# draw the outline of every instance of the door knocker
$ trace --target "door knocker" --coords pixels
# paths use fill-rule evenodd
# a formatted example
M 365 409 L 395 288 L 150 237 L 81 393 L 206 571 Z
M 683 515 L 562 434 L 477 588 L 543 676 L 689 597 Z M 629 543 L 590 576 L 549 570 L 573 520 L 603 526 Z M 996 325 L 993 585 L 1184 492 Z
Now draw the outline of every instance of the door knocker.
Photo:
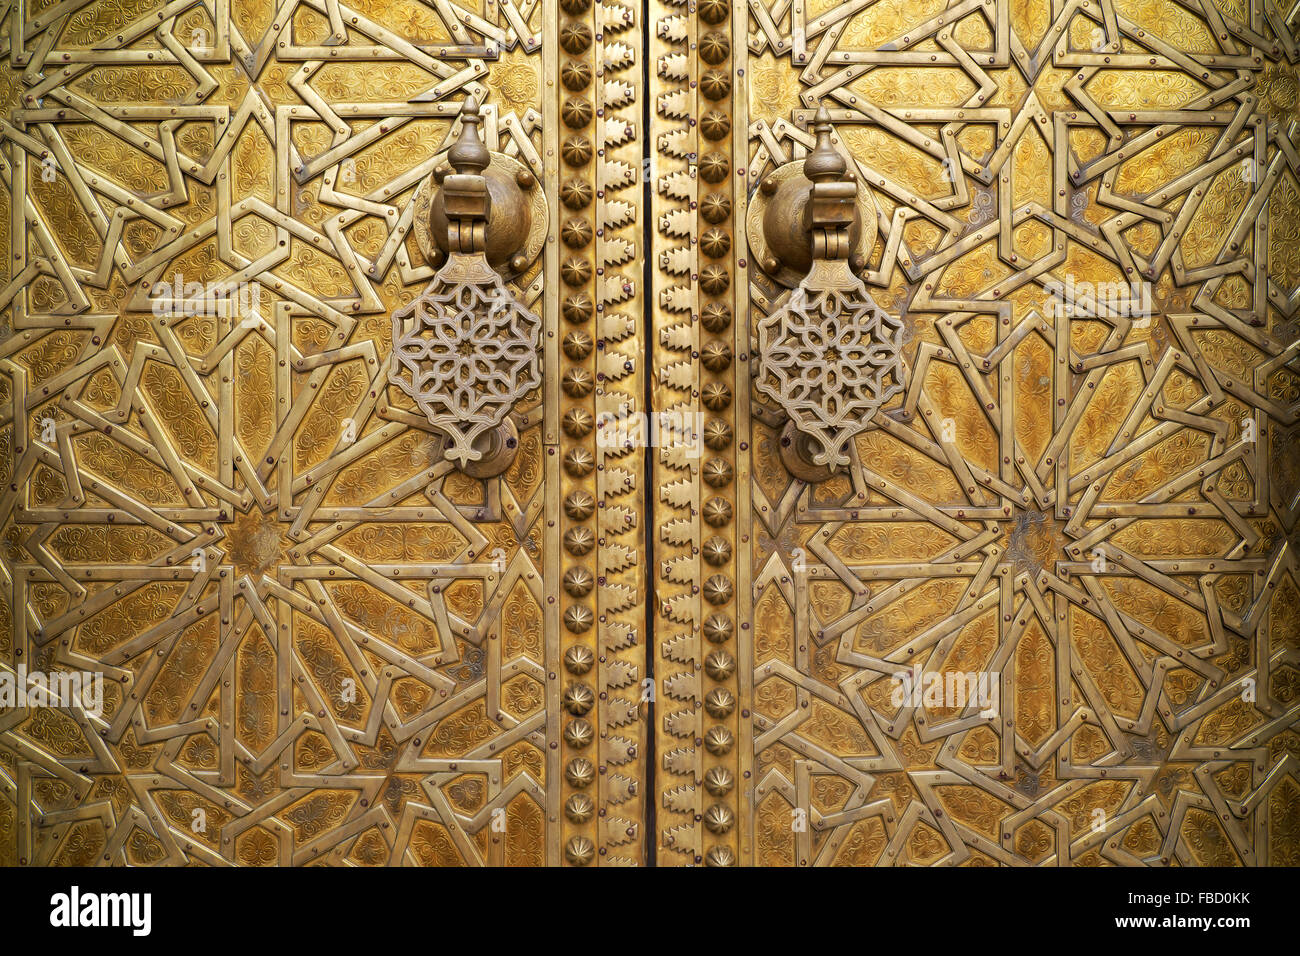
M 773 280 L 792 288 L 777 301 L 775 310 L 757 321 L 757 391 L 777 403 L 789 419 L 780 438 L 781 460 L 792 474 L 807 481 L 823 481 L 849 464 L 848 443 L 867 428 L 883 403 L 902 390 L 902 320 L 879 308 L 854 270 L 863 268 L 875 234 L 874 211 L 859 196 L 857 180 L 833 145 L 830 114 L 822 107 L 814 118 L 815 146 L 803 161 L 784 164 L 764 180 L 751 207 L 748 230 L 754 257 Z
M 543 321 L 514 295 L 504 282 L 523 273 L 542 250 L 547 220 L 545 201 L 533 175 L 518 160 L 487 150 L 479 129 L 482 119 L 472 96 L 462 105 L 460 136 L 446 154 L 450 169 L 439 167 L 416 195 L 417 239 L 427 259 L 436 266 L 445 258 L 429 285 L 413 302 L 393 314 L 393 346 L 389 380 L 406 392 L 444 438 L 444 456 L 472 477 L 486 478 L 505 472 L 517 454 L 519 435 L 510 414 L 517 401 L 541 384 L 540 352 Z

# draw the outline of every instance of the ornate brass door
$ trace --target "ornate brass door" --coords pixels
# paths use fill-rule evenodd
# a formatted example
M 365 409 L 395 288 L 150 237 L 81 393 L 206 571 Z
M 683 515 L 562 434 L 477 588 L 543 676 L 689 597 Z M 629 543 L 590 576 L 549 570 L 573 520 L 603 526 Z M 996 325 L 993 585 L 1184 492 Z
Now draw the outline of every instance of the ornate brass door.
M 6 7 L 0 137 L 4 328 L 0 332 L 3 557 L 0 605 L 0 864 L 488 865 L 1295 864 L 1300 862 L 1300 587 L 1296 570 L 1300 388 L 1300 13 L 1270 0 L 176 0 L 26 0 Z

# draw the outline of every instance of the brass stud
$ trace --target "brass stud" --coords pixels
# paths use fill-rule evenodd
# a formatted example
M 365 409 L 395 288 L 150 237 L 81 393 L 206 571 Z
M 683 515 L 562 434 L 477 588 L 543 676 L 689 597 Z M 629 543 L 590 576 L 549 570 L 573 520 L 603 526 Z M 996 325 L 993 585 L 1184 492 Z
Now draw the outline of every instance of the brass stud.
M 730 346 L 720 340 L 713 340 L 706 343 L 701 350 L 701 361 L 705 368 L 711 372 L 718 373 L 725 371 L 732 364 L 732 352 Z
M 591 552 L 595 545 L 595 533 L 583 525 L 566 530 L 563 541 L 566 551 L 575 556 L 582 556 Z
M 594 654 L 591 649 L 583 645 L 574 645 L 567 650 L 564 656 L 564 664 L 567 671 L 572 674 L 580 676 L 589 672 L 594 665 Z
M 724 687 L 716 687 L 705 695 L 705 709 L 711 717 L 719 721 L 729 716 L 736 707 L 736 695 Z
M 575 361 L 579 361 L 585 358 L 592 352 L 593 342 L 591 335 L 581 330 L 572 330 L 565 335 L 562 345 L 563 350 L 566 356 Z
M 701 200 L 700 207 L 700 213 L 707 222 L 715 224 L 725 221 L 731 214 L 732 204 L 729 197 L 720 193 L 710 193 Z
M 571 91 L 576 92 L 586 89 L 590 85 L 592 78 L 592 70 L 586 62 L 568 61 L 561 68 L 561 81 L 565 88 Z
M 562 698 L 562 705 L 567 712 L 574 716 L 581 717 L 586 715 L 591 710 L 595 703 L 595 697 L 591 688 L 583 683 L 574 683 L 565 688 Z
M 565 592 L 570 596 L 576 598 L 584 597 L 591 592 L 594 586 L 594 576 L 587 568 L 580 566 L 570 567 L 564 574 L 562 582 Z
M 590 140 L 584 136 L 571 136 L 564 141 L 561 148 L 561 153 L 565 162 L 570 166 L 577 167 L 585 166 L 591 160 L 593 153 L 593 148 Z
M 732 393 L 729 385 L 722 382 L 709 382 L 701 388 L 701 401 L 711 411 L 720 412 L 730 407 L 732 400 Z
M 700 38 L 698 48 L 700 57 L 707 63 L 711 65 L 718 65 L 728 58 L 731 52 L 730 41 L 726 34 L 718 31 L 710 31 Z
M 592 186 L 587 182 L 575 180 L 568 180 L 560 186 L 560 198 L 564 205 L 571 210 L 580 210 L 589 205 L 593 197 Z
M 593 239 L 593 230 L 591 224 L 585 219 L 573 218 L 566 221 L 561 228 L 561 238 L 565 245 L 575 249 L 585 247 Z
M 567 285 L 574 286 L 584 285 L 590 280 L 592 273 L 592 266 L 585 259 L 575 258 L 566 259 L 561 268 L 561 277 Z
M 565 742 L 574 749 L 582 749 L 590 745 L 594 739 L 594 730 L 591 724 L 584 719 L 576 719 L 567 725 L 564 732 Z
M 704 738 L 706 748 L 713 756 L 722 756 L 728 753 L 734 745 L 734 735 L 724 726 L 714 726 L 707 731 Z
M 595 509 L 595 499 L 589 492 L 580 489 L 572 492 L 567 496 L 564 503 L 565 513 L 571 520 L 580 521 L 590 518 Z
M 575 866 L 588 866 L 595 857 L 595 845 L 588 837 L 578 835 L 573 837 L 566 843 L 565 852 L 566 861 Z
M 712 458 L 705 463 L 702 469 L 702 476 L 705 483 L 714 488 L 724 487 L 733 480 L 734 470 L 730 462 L 721 458 Z
M 734 778 L 730 770 L 721 766 L 714 766 L 705 773 L 703 781 L 704 787 L 711 796 L 718 798 L 725 796 L 734 787 Z
M 728 17 L 730 12 L 728 0 L 699 0 L 698 9 L 700 17 L 707 23 L 713 25 L 721 23 Z
M 729 95 L 731 91 L 731 77 L 729 71 L 718 69 L 709 69 L 702 74 L 699 81 L 699 88 L 705 97 L 711 100 L 719 100 Z
M 729 616 L 715 613 L 710 615 L 705 621 L 702 628 L 704 636 L 712 643 L 719 644 L 728 641 L 734 633 L 734 624 Z
M 594 304 L 592 298 L 585 293 L 579 293 L 566 298 L 562 306 L 562 313 L 567 322 L 578 324 L 584 323 L 590 320 L 594 311 Z
M 594 427 L 594 417 L 589 409 L 580 406 L 571 408 L 565 413 L 562 419 L 562 426 L 567 436 L 576 439 L 581 439 L 590 433 Z
M 595 810 L 594 803 L 588 795 L 580 793 L 575 793 L 566 800 L 564 811 L 566 817 L 571 823 L 580 824 L 588 822 L 594 815 Z
M 711 302 L 705 305 L 701 313 L 701 323 L 707 331 L 717 334 L 724 332 L 730 326 L 732 315 L 730 307 L 724 303 Z
M 725 564 L 731 559 L 732 549 L 730 542 L 719 536 L 713 536 L 704 543 L 701 548 L 701 556 L 706 563 L 715 566 L 720 566 Z
M 725 292 L 730 284 L 730 277 L 726 269 L 717 265 L 707 265 L 700 272 L 700 286 L 707 294 L 717 296 Z
M 711 805 L 704 813 L 703 820 L 705 827 L 712 833 L 719 835 L 724 834 L 732 828 L 735 819 L 733 811 L 723 803 Z
M 720 605 L 729 601 L 733 593 L 733 585 L 731 579 L 725 575 L 719 574 L 710 577 L 705 583 L 702 590 L 706 600 L 713 605 Z
M 710 228 L 704 232 L 700 239 L 700 249 L 711 258 L 721 258 L 727 255 L 731 248 L 731 241 L 729 233 L 725 230 L 717 228 Z
M 726 498 L 718 496 L 706 502 L 702 508 L 702 518 L 709 525 L 713 527 L 720 527 L 727 524 L 732 519 L 733 511 L 731 502 Z
M 700 121 L 700 128 L 705 138 L 711 141 L 717 141 L 728 135 L 731 130 L 731 121 L 729 116 L 724 112 L 714 109 L 705 114 Z
M 703 439 L 707 447 L 715 451 L 720 451 L 730 446 L 733 440 L 733 433 L 731 427 L 727 422 L 720 419 L 710 419 L 704 424 Z
M 582 398 L 589 394 L 594 389 L 594 377 L 590 371 L 584 367 L 574 366 L 566 370 L 562 377 L 561 386 L 564 392 L 572 398 Z
M 593 107 L 589 100 L 580 98 L 568 98 L 562 106 L 561 115 L 565 124 L 574 129 L 582 129 L 590 123 L 594 115 Z
M 722 181 L 729 175 L 730 167 L 728 158 L 720 152 L 710 152 L 701 158 L 699 164 L 699 174 L 708 183 L 716 184 Z
M 721 845 L 710 848 L 706 855 L 705 860 L 706 865 L 710 867 L 725 868 L 734 866 L 736 861 L 734 853 L 730 847 Z
M 567 452 L 564 459 L 565 470 L 571 477 L 580 478 L 586 477 L 594 468 L 594 458 L 591 452 L 583 447 L 574 447 Z
M 581 605 L 573 605 L 566 609 L 563 620 L 566 627 L 571 633 L 584 633 L 594 625 L 594 613 L 588 608 Z
M 596 776 L 595 767 L 589 759 L 578 757 L 569 762 L 565 769 L 564 774 L 566 781 L 572 786 L 579 789 L 585 789 L 594 781 Z
M 568 22 L 561 27 L 559 33 L 559 41 L 562 48 L 568 53 L 575 56 L 585 52 L 590 46 L 592 42 L 592 33 L 590 29 L 585 23 L 577 22 Z
M 736 660 L 731 654 L 724 650 L 717 650 L 707 656 L 705 662 L 705 670 L 709 677 L 716 681 L 722 682 L 727 680 L 734 674 L 736 666 Z

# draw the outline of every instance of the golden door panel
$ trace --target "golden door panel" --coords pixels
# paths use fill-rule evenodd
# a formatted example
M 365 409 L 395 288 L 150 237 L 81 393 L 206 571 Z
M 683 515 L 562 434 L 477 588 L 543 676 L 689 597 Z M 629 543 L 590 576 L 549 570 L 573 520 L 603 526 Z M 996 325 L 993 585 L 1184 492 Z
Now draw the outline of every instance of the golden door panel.
M 702 444 L 670 443 L 655 452 L 657 579 L 659 862 L 715 865 L 1294 864 L 1300 851 L 1296 545 L 1299 268 L 1296 25 L 1271 3 L 959 2 L 700 1 L 695 10 L 652 2 L 656 271 L 655 408 L 667 416 L 697 415 Z
M 1300 171 L 1296 23 L 1271 2 L 1032 2 L 484 0 L 118 3 L 18 4 L 4 15 L 3 283 L 0 697 L 0 863 L 499 865 L 1279 864 L 1300 862 L 1296 417 L 1300 398 Z
M 9 864 L 482 864 L 641 863 L 643 803 L 640 684 L 645 652 L 638 553 L 641 474 L 595 442 L 596 415 L 640 395 L 638 246 L 639 10 L 581 0 L 472 3 L 140 3 L 13 6 L 6 14 L 2 159 L 9 280 L 3 292 L 4 507 L 3 661 L 7 674 L 103 674 L 102 697 L 47 708 L 29 696 L 0 710 L 0 861 Z M 452 360 L 430 363 L 427 341 L 450 341 Z

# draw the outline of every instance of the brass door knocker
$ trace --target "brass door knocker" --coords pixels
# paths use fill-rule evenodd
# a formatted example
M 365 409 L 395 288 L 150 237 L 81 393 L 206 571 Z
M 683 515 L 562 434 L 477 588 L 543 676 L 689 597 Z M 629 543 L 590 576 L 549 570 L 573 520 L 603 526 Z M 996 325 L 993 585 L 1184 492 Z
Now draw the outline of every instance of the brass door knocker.
M 872 418 L 888 399 L 902 390 L 901 319 L 880 310 L 851 266 L 861 270 L 875 232 L 875 218 L 861 208 L 857 181 L 833 145 L 830 115 L 821 107 L 814 118 L 815 147 L 801 163 L 787 163 L 762 182 L 760 199 L 751 208 L 749 232 L 756 259 L 774 280 L 793 287 L 757 325 L 757 391 L 777 403 L 789 419 L 781 435 L 781 458 L 791 474 L 808 481 L 824 480 L 849 464 L 848 443 L 871 425 Z
M 509 415 L 517 401 L 540 385 L 542 319 L 523 305 L 505 284 L 502 274 L 519 275 L 539 253 L 546 223 L 545 206 L 533 176 L 515 160 L 487 150 L 479 129 L 481 119 L 476 101 L 471 97 L 462 105 L 460 136 L 446 154 L 451 171 L 440 167 L 416 197 L 416 214 L 427 232 L 417 234 L 426 257 L 435 264 L 445 254 L 446 259 L 420 297 L 393 314 L 393 348 L 389 380 L 407 393 L 445 439 L 444 456 L 473 477 L 490 477 L 505 471 L 517 455 L 518 432 Z

